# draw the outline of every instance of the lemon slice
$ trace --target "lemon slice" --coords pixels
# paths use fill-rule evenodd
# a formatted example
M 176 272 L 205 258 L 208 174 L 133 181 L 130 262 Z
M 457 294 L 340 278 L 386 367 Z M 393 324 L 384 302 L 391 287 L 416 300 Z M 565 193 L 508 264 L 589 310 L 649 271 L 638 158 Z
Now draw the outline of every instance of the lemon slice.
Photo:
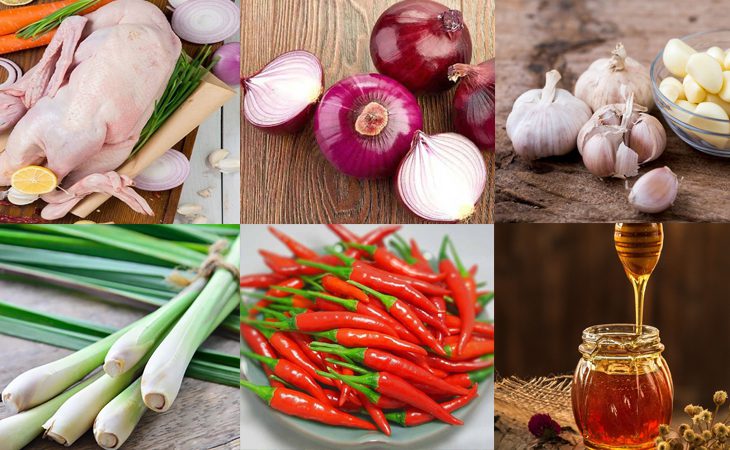
M 0 0 L 0 1 L 3 5 L 12 6 L 17 6 L 26 5 L 34 1 L 35 0 Z
M 39 195 L 48 193 L 54 190 L 58 184 L 58 180 L 55 174 L 48 168 L 40 166 L 28 166 L 18 170 L 12 174 L 11 181 L 11 186 L 20 192 L 27 194 Z

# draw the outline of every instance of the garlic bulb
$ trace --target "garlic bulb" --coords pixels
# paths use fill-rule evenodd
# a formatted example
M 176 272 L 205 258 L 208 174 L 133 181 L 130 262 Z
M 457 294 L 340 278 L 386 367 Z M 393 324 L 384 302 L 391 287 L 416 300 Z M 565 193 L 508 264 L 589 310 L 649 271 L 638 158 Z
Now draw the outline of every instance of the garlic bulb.
M 544 88 L 529 90 L 518 97 L 507 119 L 506 126 L 507 133 L 517 154 L 528 160 L 551 156 L 562 155 L 570 152 L 575 146 L 575 140 L 580 129 L 590 117 L 591 113 L 590 108 L 582 101 L 563 89 L 556 89 L 557 84 L 561 77 L 558 71 L 552 70 L 546 74 L 546 82 Z
M 677 195 L 679 184 L 678 178 L 667 166 L 649 171 L 638 179 L 630 191 L 628 199 L 631 205 L 639 211 L 647 213 L 659 213 L 669 208 L 674 202 Z
M 587 169 L 593 174 L 599 177 L 613 176 L 619 178 L 631 177 L 637 175 L 639 165 L 656 159 L 662 154 L 666 146 L 666 133 L 660 122 L 654 117 L 644 112 L 646 109 L 634 103 L 634 94 L 630 93 L 625 104 L 608 105 L 598 109 L 580 131 L 577 140 L 578 148 Z
M 624 46 L 620 42 L 613 51 L 611 58 L 602 58 L 595 61 L 588 68 L 577 80 L 574 92 L 576 97 L 580 98 L 590 106 L 594 112 L 603 106 L 624 102 L 626 98 L 622 91 L 622 85 L 626 85 L 628 92 L 633 92 L 637 103 L 652 109 L 654 105 L 649 70 L 642 64 L 627 56 Z

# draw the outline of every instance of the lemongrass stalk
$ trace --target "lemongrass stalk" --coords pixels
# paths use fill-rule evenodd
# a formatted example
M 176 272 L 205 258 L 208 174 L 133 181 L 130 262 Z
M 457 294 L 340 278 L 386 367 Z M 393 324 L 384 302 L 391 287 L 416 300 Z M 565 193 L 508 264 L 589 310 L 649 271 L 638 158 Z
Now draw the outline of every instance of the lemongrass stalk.
M 226 316 L 232 312 L 238 304 L 238 281 L 230 271 L 218 267 L 200 295 L 175 325 L 153 354 L 142 375 L 142 393 L 145 404 L 151 409 L 158 412 L 166 411 L 170 408 L 178 393 L 185 372 L 196 350 Z M 231 246 L 225 260 L 227 264 L 239 267 L 240 257 L 240 238 L 237 238 Z
M 103 367 L 105 372 L 112 377 L 119 376 L 137 364 L 160 340 L 166 331 L 170 328 L 195 300 L 206 284 L 206 280 L 201 278 L 195 281 L 176 296 L 150 315 L 147 322 L 134 326 L 113 343 L 106 355 Z
M 23 411 L 40 404 L 58 395 L 70 386 L 84 378 L 95 369 L 102 364 L 104 357 L 112 344 L 128 330 L 130 325 L 91 345 L 60 359 L 29 370 L 18 376 L 10 382 L 2 392 L 2 400 L 11 412 Z M 146 317 L 135 323 L 146 323 Z
M 33 408 L 0 420 L 0 450 L 19 450 L 27 445 L 43 432 L 43 425 L 58 409 L 65 401 L 100 377 L 102 373 L 99 373 L 65 391 L 52 399 Z
M 118 395 L 99 412 L 93 424 L 93 431 L 97 444 L 105 449 L 118 449 L 125 443 L 140 420 L 147 408 L 142 399 L 141 390 L 141 378 L 138 379 Z
M 50 419 L 43 424 L 45 431 L 44 436 L 66 446 L 70 446 L 87 431 L 92 427 L 94 420 L 102 409 L 132 383 L 144 366 L 149 357 L 148 354 L 133 368 L 118 376 L 113 378 L 105 374 L 66 400 Z

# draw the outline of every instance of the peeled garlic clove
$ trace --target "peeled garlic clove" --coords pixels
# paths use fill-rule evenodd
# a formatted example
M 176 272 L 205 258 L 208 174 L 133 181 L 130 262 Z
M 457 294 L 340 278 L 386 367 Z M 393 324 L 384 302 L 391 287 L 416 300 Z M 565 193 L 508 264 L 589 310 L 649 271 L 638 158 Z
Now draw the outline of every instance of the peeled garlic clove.
M 624 178 L 636 176 L 639 168 L 638 155 L 637 153 L 622 142 L 619 145 L 615 158 L 615 167 L 612 176 L 616 178 Z
M 678 178 L 667 166 L 655 169 L 648 172 L 639 178 L 630 191 L 628 198 L 630 204 L 639 211 L 647 213 L 659 213 L 669 208 L 674 202 L 677 195 L 679 184 Z
M 215 167 L 219 170 L 224 173 L 236 173 L 240 172 L 240 159 L 235 159 L 227 158 L 218 162 Z
M 651 115 L 642 113 L 637 120 L 632 126 L 628 134 L 628 145 L 638 156 L 638 162 L 641 164 L 657 159 L 662 154 L 666 147 L 666 132 L 658 119 Z
M 724 65 L 725 53 L 725 52 L 722 48 L 715 46 L 710 48 L 705 52 L 709 55 L 719 62 L 718 63 L 722 66 Z
M 506 122 L 506 129 L 515 151 L 519 156 L 527 160 L 566 154 L 574 149 L 579 130 L 590 118 L 591 114 L 590 107 L 567 91 L 556 87 L 561 75 L 556 70 L 552 70 L 547 73 L 545 86 L 541 89 L 532 89 L 519 96 L 515 102 Z
M 723 80 L 723 86 L 718 95 L 724 102 L 730 102 L 730 70 L 722 72 Z
M 180 205 L 178 209 L 177 208 L 177 213 L 184 216 L 193 216 L 198 214 L 202 212 L 203 208 L 201 205 L 197 204 L 188 203 L 186 204 Z
M 728 115 L 722 107 L 714 103 L 708 102 L 698 104 L 695 110 L 696 115 L 689 117 L 688 123 L 700 129 L 712 132 L 718 134 L 712 134 L 693 132 L 698 137 L 719 148 L 723 148 L 728 144 L 728 140 L 724 135 L 730 134 L 730 124 L 728 121 Z
M 227 158 L 231 153 L 224 149 L 220 149 L 212 152 L 208 155 L 208 162 L 211 168 L 216 168 L 220 161 L 225 160 L 223 159 Z
M 706 91 L 710 93 L 717 94 L 721 90 L 723 81 L 722 70 L 722 66 L 711 56 L 706 53 L 697 53 L 690 56 L 688 60 L 686 69 L 688 74 L 692 76 L 697 83 Z
M 684 88 L 682 83 L 677 79 L 673 77 L 667 77 L 662 80 L 659 86 L 659 90 L 669 101 L 674 103 L 681 99 L 685 99 Z
M 663 62 L 665 66 L 674 76 L 682 78 L 686 75 L 686 68 L 687 62 L 690 56 L 696 53 L 694 49 L 683 41 L 675 38 L 668 41 L 663 52 Z
M 704 101 L 707 94 L 705 90 L 698 84 L 692 76 L 688 74 L 684 77 L 683 84 L 686 99 L 690 102 L 695 103 L 699 103 Z

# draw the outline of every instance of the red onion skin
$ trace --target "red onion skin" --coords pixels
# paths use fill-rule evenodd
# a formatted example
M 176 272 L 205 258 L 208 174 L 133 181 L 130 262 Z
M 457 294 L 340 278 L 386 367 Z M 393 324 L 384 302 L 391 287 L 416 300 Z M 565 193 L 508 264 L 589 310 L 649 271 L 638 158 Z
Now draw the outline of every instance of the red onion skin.
M 323 97 L 315 113 L 314 130 L 319 147 L 327 159 L 339 170 L 348 175 L 359 178 L 378 178 L 392 175 L 403 157 L 409 150 L 413 134 L 422 127 L 423 120 L 420 108 L 414 95 L 398 82 L 382 74 L 359 74 L 347 78 L 330 87 Z M 357 118 L 362 116 L 364 108 L 373 103 L 382 105 L 388 113 L 386 125 L 379 134 L 370 136 L 361 134 L 356 127 Z
M 310 104 L 296 115 L 285 122 L 277 125 L 268 127 L 262 126 L 249 122 L 252 126 L 270 134 L 282 135 L 285 134 L 294 134 L 303 130 L 312 117 L 316 109 L 317 104 L 322 97 L 321 93 L 320 95 L 314 102 Z M 263 67 L 252 75 L 241 80 L 241 84 L 245 96 L 247 92 L 247 80 L 254 77 L 262 72 L 269 64 L 282 55 L 278 55 Z M 324 71 L 318 58 L 317 58 L 320 68 L 321 75 L 320 80 L 321 87 L 324 87 Z
M 468 138 L 483 150 L 494 150 L 495 142 L 495 69 L 494 58 L 475 66 L 457 65 L 450 68 L 449 74 L 452 79 L 459 78 L 458 84 L 453 101 L 453 123 L 456 131 Z
M 371 57 L 378 71 L 398 81 L 414 93 L 445 91 L 453 85 L 447 79 L 448 68 L 453 64 L 470 62 L 472 54 L 472 44 L 470 34 L 459 11 L 450 10 L 445 6 L 432 0 L 404 0 L 390 7 L 382 14 L 376 23 L 371 34 L 370 47 Z M 453 25 L 454 31 L 448 31 L 449 24 Z

